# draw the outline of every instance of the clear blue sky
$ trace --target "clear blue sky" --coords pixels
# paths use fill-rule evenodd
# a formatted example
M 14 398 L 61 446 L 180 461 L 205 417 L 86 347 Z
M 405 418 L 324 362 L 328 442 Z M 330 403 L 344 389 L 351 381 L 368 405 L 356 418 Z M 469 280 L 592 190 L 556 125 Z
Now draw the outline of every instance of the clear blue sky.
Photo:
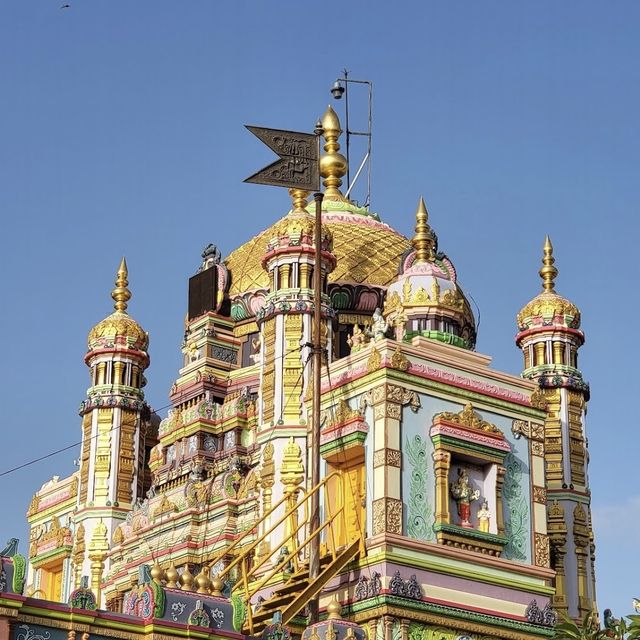
M 581 307 L 587 342 L 581 352 L 581 368 L 593 387 L 588 419 L 600 606 L 629 614 L 631 596 L 638 596 L 640 503 L 636 401 L 640 394 L 637 376 L 638 250 L 640 67 L 640 3 L 578 1 L 414 3 L 328 2 L 266 2 L 66 0 L 72 7 L 61 10 L 62 0 L 6 0 L 0 4 L 0 194 L 2 285 L 0 396 L 0 471 L 80 439 L 78 408 L 89 382 L 83 359 L 87 331 L 112 310 L 109 294 L 121 255 L 127 255 L 133 295 L 129 310 L 151 335 L 148 399 L 155 408 L 163 407 L 177 372 L 188 277 L 198 265 L 201 248 L 212 241 L 226 254 L 286 212 L 290 201 L 283 191 L 242 184 L 241 180 L 273 158 L 243 127 L 245 123 L 309 131 L 330 100 L 329 87 L 343 67 L 374 83 L 373 207 L 389 224 L 410 235 L 418 196 L 424 195 L 442 247 L 456 263 L 461 281 L 482 309 L 478 349 L 493 356 L 495 367 L 518 374 L 522 356 L 513 343 L 516 312 L 540 289 L 537 273 L 544 234 L 551 234 L 559 268 L 558 289 Z M 0 478 L 0 541 L 17 534 L 26 551 L 24 515 L 32 493 L 52 475 L 71 472 L 76 450 Z

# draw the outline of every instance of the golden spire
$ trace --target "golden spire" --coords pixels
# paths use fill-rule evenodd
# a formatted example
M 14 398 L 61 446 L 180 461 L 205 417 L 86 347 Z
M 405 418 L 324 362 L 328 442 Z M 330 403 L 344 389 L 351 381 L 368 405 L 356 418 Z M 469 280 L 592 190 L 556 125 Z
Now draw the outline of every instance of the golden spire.
M 346 200 L 338 188 L 343 184 L 341 178 L 347 173 L 347 162 L 345 157 L 339 153 L 340 145 L 337 140 L 342 132 L 338 117 L 333 108 L 329 105 L 321 120 L 325 142 L 324 147 L 326 154 L 321 157 L 320 162 L 320 173 L 324 179 L 323 182 L 325 189 L 324 196 L 325 200 L 334 200 L 344 201 Z
M 558 269 L 554 266 L 555 260 L 553 256 L 553 248 L 548 234 L 546 237 L 543 251 L 544 253 L 542 261 L 543 265 L 539 272 L 539 274 L 543 281 L 543 290 L 547 292 L 555 292 L 555 279 L 558 274 Z
M 123 257 L 117 273 L 117 278 L 115 282 L 116 286 L 111 295 L 115 303 L 114 307 L 116 311 L 122 312 L 126 312 L 128 300 L 131 298 L 131 293 L 128 287 L 128 270 L 125 258 Z
M 415 234 L 412 240 L 412 244 L 416 252 L 416 263 L 433 262 L 435 258 L 434 251 L 434 242 L 430 227 L 427 222 L 428 218 L 428 212 L 423 198 L 421 197 L 419 202 L 418 209 L 416 213 L 416 221 Z
M 292 212 L 298 213 L 302 213 L 307 212 L 308 198 L 310 192 L 305 190 L 299 189 L 295 189 L 291 188 L 288 191 L 292 199 L 293 208 Z

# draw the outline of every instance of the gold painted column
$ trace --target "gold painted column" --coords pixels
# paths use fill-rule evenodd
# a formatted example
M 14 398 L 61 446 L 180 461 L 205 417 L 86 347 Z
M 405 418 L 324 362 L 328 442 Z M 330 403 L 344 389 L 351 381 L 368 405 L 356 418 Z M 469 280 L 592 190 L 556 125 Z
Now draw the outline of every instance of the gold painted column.
M 95 596 L 99 607 L 101 600 L 101 588 L 102 574 L 104 567 L 104 561 L 109 548 L 107 537 L 107 528 L 101 520 L 95 526 L 89 546 L 89 558 L 91 561 L 91 588 Z
M 272 443 L 268 442 L 263 451 L 263 463 L 259 475 L 259 483 L 262 490 L 262 516 L 261 525 L 263 534 L 271 527 L 271 519 L 270 515 L 266 515 L 271 510 L 272 500 L 272 488 L 275 482 L 274 447 Z M 257 557 L 267 556 L 271 549 L 270 541 L 267 537 L 261 544 L 257 551 Z
M 83 525 L 81 522 L 76 529 L 75 536 L 74 545 L 72 553 L 73 563 L 73 582 L 74 588 L 79 588 L 80 586 L 82 575 L 82 571 L 85 555 L 85 530 Z
M 283 421 L 287 424 L 297 425 L 300 423 L 301 411 L 302 379 L 301 373 L 303 368 L 300 350 L 300 344 L 302 339 L 303 319 L 303 314 L 288 314 L 283 317 L 285 338 L 284 347 L 282 397 L 281 395 Z
M 575 508 L 573 514 L 573 533 L 577 566 L 578 598 L 578 608 L 581 619 L 592 610 L 592 603 L 588 593 L 587 576 L 587 551 L 589 543 L 589 531 L 587 525 L 587 517 L 582 504 L 578 503 Z
M 295 442 L 293 437 L 290 437 L 288 442 L 284 449 L 280 473 L 281 482 L 284 487 L 283 492 L 287 498 L 285 502 L 285 509 L 288 511 L 294 507 L 298 500 L 298 496 L 300 492 L 300 485 L 304 479 L 304 467 L 302 461 L 302 454 L 300 446 Z M 298 548 L 298 541 L 297 530 L 299 522 L 297 510 L 291 513 L 285 522 L 285 527 L 284 546 L 289 546 L 289 553 Z M 294 557 L 294 563 L 297 558 L 297 553 Z
M 555 499 L 548 508 L 548 530 L 552 552 L 552 568 L 556 571 L 555 592 L 553 599 L 553 607 L 558 611 L 568 616 L 568 606 L 566 594 L 566 580 L 564 559 L 566 554 L 567 530 L 564 507 Z
M 437 525 L 442 524 L 450 524 L 449 495 L 449 474 L 451 459 L 451 453 L 439 447 L 434 450 L 432 455 L 434 462 L 434 470 L 436 486 L 436 503 L 435 522 Z

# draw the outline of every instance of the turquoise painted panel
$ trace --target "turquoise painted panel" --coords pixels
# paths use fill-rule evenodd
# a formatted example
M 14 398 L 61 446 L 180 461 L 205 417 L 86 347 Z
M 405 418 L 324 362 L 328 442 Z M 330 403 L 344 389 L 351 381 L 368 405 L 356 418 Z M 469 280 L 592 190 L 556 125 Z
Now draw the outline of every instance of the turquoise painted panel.
M 435 415 L 444 411 L 458 411 L 462 408 L 459 404 L 419 393 L 421 407 L 415 414 L 407 407 L 403 408 L 401 439 L 402 455 L 403 534 L 418 540 L 435 541 L 433 527 L 435 520 L 435 479 L 433 471 L 433 445 L 429 432 Z
M 510 539 L 504 550 L 502 558 L 530 563 L 532 559 L 531 522 L 531 503 L 529 456 L 529 444 L 527 438 L 516 439 L 511 430 L 513 421 L 511 417 L 504 416 L 488 411 L 481 411 L 483 418 L 495 424 L 504 434 L 511 447 L 511 453 L 506 456 L 505 463 L 506 473 L 503 488 L 503 506 L 505 526 L 505 535 Z

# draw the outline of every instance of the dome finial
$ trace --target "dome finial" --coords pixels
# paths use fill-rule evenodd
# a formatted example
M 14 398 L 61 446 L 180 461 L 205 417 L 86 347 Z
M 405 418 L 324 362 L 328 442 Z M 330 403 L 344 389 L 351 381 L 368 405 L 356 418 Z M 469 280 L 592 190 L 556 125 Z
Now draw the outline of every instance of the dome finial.
M 346 201 L 339 188 L 342 184 L 342 177 L 347 173 L 347 162 L 345 157 L 339 153 L 340 146 L 338 139 L 342 131 L 338 117 L 330 104 L 321 119 L 321 124 L 325 141 L 324 148 L 326 154 L 321 157 L 320 162 L 320 173 L 324 179 L 323 182 L 325 188 L 325 192 L 324 196 L 325 200 L 342 201 Z
M 549 237 L 547 234 L 545 241 L 543 252 L 542 267 L 539 271 L 539 274 L 543 281 L 543 290 L 549 292 L 555 292 L 555 279 L 558 274 L 558 269 L 554 266 L 555 260 L 553 256 L 553 247 Z
M 421 196 L 416 214 L 416 221 L 415 234 L 412 240 L 412 244 L 416 252 L 416 262 L 433 262 L 435 258 L 434 251 L 434 243 L 430 227 L 427 222 L 428 218 L 428 212 L 423 198 Z
M 307 212 L 308 198 L 310 192 L 305 190 L 299 189 L 289 189 L 288 192 L 292 199 L 293 208 L 291 212 L 299 213 L 303 213 Z
M 128 287 L 128 270 L 125 258 L 123 257 L 117 273 L 117 278 L 115 282 L 116 286 L 111 295 L 115 303 L 114 307 L 116 311 L 126 313 L 127 305 L 128 300 L 131 298 L 131 293 Z

